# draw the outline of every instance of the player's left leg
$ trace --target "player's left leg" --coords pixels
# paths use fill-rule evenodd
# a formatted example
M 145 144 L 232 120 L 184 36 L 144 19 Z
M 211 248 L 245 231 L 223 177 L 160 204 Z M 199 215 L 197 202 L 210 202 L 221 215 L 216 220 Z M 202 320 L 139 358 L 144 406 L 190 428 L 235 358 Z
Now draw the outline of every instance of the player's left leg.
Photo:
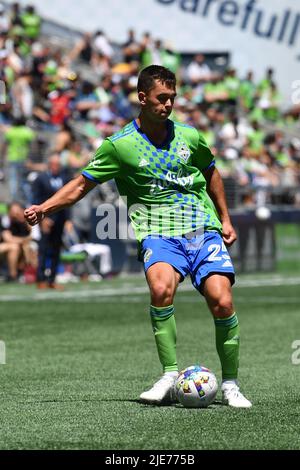
M 229 278 L 225 275 L 219 274 L 212 274 L 203 282 L 203 292 L 209 308 L 214 318 L 216 333 L 216 345 L 222 368 L 222 389 L 223 403 L 235 407 L 247 408 L 251 407 L 251 402 L 244 397 L 240 391 L 237 380 L 239 363 L 239 351 L 240 335 L 238 319 L 233 307 L 231 283 Z

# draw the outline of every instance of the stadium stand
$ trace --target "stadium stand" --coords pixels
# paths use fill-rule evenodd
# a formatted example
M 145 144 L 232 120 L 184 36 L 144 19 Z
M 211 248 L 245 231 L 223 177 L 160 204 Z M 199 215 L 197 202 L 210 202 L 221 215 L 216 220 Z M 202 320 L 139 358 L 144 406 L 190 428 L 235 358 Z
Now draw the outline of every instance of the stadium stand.
M 139 69 L 152 63 L 165 65 L 176 72 L 178 81 L 178 96 L 172 117 L 192 125 L 200 130 L 215 153 L 218 167 L 224 179 L 229 205 L 232 210 L 254 209 L 259 206 L 274 208 L 300 208 L 300 153 L 299 124 L 300 108 L 282 109 L 280 93 L 276 85 L 276 77 L 272 69 L 268 69 L 263 80 L 257 81 L 250 70 L 246 77 L 242 77 L 231 67 L 229 54 L 179 54 L 172 46 L 146 33 L 138 39 L 133 29 L 128 32 L 128 38 L 124 44 L 113 44 L 103 31 L 83 34 L 42 19 L 33 8 L 1 7 L 0 16 L 0 79 L 5 83 L 6 99 L 0 106 L 0 199 L 4 214 L 6 205 L 16 199 L 27 205 L 32 202 L 32 185 L 38 174 L 46 169 L 48 156 L 55 151 L 60 155 L 62 165 L 75 176 L 84 166 L 105 137 L 117 131 L 137 115 L 138 105 L 135 90 Z M 118 201 L 114 182 L 93 190 L 92 207 L 100 203 Z

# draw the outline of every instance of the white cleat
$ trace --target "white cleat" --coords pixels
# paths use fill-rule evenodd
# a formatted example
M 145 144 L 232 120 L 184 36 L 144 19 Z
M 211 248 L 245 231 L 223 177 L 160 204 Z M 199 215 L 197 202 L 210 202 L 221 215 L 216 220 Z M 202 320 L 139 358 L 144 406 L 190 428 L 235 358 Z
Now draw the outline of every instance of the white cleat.
M 178 375 L 177 371 L 173 373 L 165 373 L 153 386 L 150 390 L 143 392 L 140 396 L 140 400 L 142 403 L 153 404 L 160 404 L 163 402 L 174 403 L 176 402 L 174 386 Z
M 228 384 L 222 384 L 222 400 L 223 404 L 233 407 L 238 408 L 249 408 L 253 405 L 252 404 L 240 391 L 238 386 L 237 383 L 232 383 Z

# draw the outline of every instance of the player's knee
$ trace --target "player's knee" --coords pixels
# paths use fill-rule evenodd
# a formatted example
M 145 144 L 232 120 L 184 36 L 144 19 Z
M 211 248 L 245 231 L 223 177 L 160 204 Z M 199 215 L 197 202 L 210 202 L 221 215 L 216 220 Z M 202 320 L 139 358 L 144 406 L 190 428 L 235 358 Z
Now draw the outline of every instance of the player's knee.
M 165 306 L 170 305 L 173 301 L 173 291 L 172 286 L 163 282 L 159 282 L 152 286 L 151 291 L 151 299 L 152 305 L 161 306 Z
M 225 318 L 231 316 L 234 310 L 231 296 L 227 295 L 222 295 L 215 303 L 212 308 L 212 312 L 215 318 Z

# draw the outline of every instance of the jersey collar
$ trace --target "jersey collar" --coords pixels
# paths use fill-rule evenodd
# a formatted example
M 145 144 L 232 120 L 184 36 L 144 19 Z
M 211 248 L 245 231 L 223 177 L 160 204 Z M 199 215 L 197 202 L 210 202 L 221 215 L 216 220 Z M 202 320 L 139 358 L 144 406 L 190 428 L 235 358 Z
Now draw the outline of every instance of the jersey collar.
M 141 129 L 138 125 L 135 119 L 134 118 L 133 123 L 135 128 L 146 141 L 150 144 L 158 149 L 162 149 L 169 146 L 173 138 L 174 134 L 174 124 L 169 118 L 166 122 L 167 128 L 167 134 L 166 139 L 161 143 L 163 144 L 158 145 L 152 142 L 147 135 L 143 133 Z

